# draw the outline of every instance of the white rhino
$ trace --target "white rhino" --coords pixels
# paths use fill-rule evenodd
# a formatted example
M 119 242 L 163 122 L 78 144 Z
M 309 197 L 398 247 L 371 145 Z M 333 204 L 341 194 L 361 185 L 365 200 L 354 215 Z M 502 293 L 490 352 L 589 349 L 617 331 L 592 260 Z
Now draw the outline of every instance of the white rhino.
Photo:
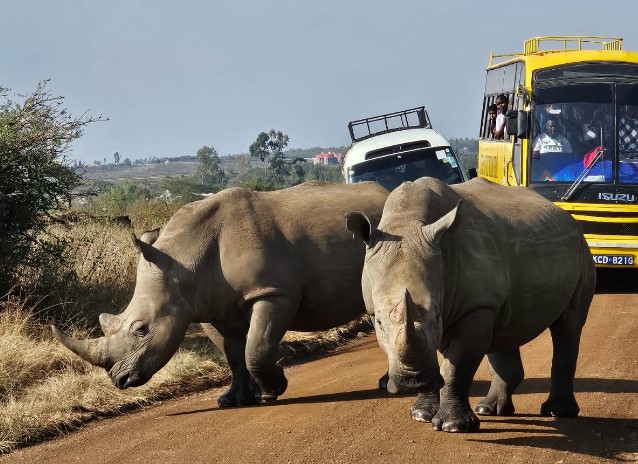
M 364 213 L 352 212 L 346 215 L 347 227 L 367 244 L 362 283 L 367 312 L 374 316 L 378 342 L 387 354 L 389 362 L 388 392 L 411 391 L 420 392 L 410 412 L 414 420 L 432 423 L 434 429 L 459 432 L 479 430 L 479 420 L 470 408 L 468 394 L 473 377 L 483 357 L 487 354 L 492 376 L 491 388 L 475 409 L 480 415 L 511 415 L 514 411 L 511 395 L 524 378 L 519 348 L 550 327 L 554 353 L 549 397 L 541 408 L 541 414 L 572 418 L 580 412 L 572 390 L 581 333 L 595 289 L 596 274 L 592 256 L 576 221 L 567 213 L 530 189 L 500 186 L 479 178 L 458 185 L 448 186 L 433 178 L 421 178 L 414 182 L 405 182 L 388 197 L 377 229 Z M 437 349 L 443 354 L 443 361 L 439 370 Z
M 355 208 L 379 220 L 388 191 L 372 181 L 349 185 L 309 182 L 298 186 L 274 192 L 256 192 L 239 188 L 230 188 L 204 200 L 188 204 L 175 213 L 161 233 L 146 233 L 133 242 L 141 253 L 133 298 L 120 315 L 101 314 L 99 320 L 105 337 L 79 341 L 53 327 L 54 334 L 69 349 L 93 364 L 105 368 L 115 386 L 122 389 L 143 384 L 168 362 L 181 343 L 190 323 L 210 323 L 214 328 L 204 326 L 225 354 L 233 375 L 231 387 L 219 400 L 220 407 L 274 401 L 288 387 L 282 368 L 276 365 L 279 342 L 287 330 L 306 331 L 325 330 L 349 322 L 365 312 L 360 283 L 366 246 L 353 241 L 343 222 L 344 213 Z

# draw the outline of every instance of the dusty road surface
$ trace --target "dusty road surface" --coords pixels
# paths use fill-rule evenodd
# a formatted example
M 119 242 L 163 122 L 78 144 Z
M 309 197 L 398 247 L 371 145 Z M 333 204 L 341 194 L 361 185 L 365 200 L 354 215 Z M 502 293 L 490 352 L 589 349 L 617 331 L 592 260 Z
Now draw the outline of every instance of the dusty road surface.
M 0 463 L 125 463 L 134 462 L 175 464 L 192 463 L 543 463 L 638 462 L 638 294 L 601 294 L 596 296 L 583 335 L 575 388 L 582 415 L 576 419 L 554 419 L 537 416 L 548 391 L 551 356 L 550 336 L 547 332 L 521 349 L 527 377 L 513 400 L 517 409 L 515 417 L 483 418 L 480 432 L 471 434 L 449 434 L 433 431 L 430 425 L 411 421 L 408 411 L 413 397 L 391 397 L 376 389 L 377 380 L 385 371 L 386 361 L 373 336 L 363 338 L 333 356 L 287 369 L 290 389 L 273 405 L 220 410 L 215 402 L 222 390 L 212 390 L 174 400 L 121 417 L 96 422 L 67 437 L 18 451 L 0 458 Z M 489 375 L 484 362 L 477 375 L 470 400 L 473 406 L 487 390 Z

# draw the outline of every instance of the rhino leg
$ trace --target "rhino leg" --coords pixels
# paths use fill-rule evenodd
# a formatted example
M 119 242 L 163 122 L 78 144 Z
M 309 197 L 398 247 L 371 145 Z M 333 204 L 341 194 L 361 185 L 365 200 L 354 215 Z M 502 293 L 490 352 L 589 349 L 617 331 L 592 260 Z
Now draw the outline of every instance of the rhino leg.
M 296 312 L 295 306 L 286 297 L 273 297 L 256 301 L 253 305 L 246 347 L 246 358 L 248 369 L 254 380 L 254 394 L 257 401 L 263 403 L 275 401 L 277 397 L 283 394 L 287 388 L 287 381 L 282 368 L 277 365 L 279 343 L 290 326 Z
M 573 383 L 579 350 L 580 335 L 585 321 L 590 299 L 584 307 L 586 311 L 578 310 L 583 307 L 580 303 L 584 298 L 575 298 L 570 307 L 561 317 L 550 326 L 553 346 L 553 356 L 551 372 L 551 384 L 549 398 L 541 405 L 541 414 L 547 416 L 572 418 L 577 416 L 580 410 L 573 392 Z
M 482 399 L 475 408 L 475 412 L 480 415 L 491 415 L 506 416 L 513 415 L 515 409 L 512 400 L 512 395 L 524 378 L 524 372 L 520 354 L 520 350 L 517 348 L 513 350 L 505 352 L 491 353 L 487 356 L 491 374 L 491 385 L 487 396 Z
M 257 403 L 250 388 L 251 378 L 250 374 L 246 366 L 245 358 L 246 336 L 242 334 L 229 334 L 223 335 L 209 323 L 202 323 L 201 325 L 204 331 L 211 340 L 224 354 L 232 373 L 232 381 L 229 390 L 218 398 L 218 405 L 221 407 L 229 407 L 253 405 Z
M 438 411 L 431 419 L 433 428 L 438 431 L 455 432 L 475 432 L 479 430 L 480 422 L 472 410 L 469 403 L 469 390 L 477 369 L 489 346 L 491 340 L 494 317 L 494 313 L 488 309 L 473 312 L 462 318 L 451 328 L 449 342 L 443 354 L 444 358 L 441 368 L 441 374 L 446 382 L 440 392 L 440 403 Z

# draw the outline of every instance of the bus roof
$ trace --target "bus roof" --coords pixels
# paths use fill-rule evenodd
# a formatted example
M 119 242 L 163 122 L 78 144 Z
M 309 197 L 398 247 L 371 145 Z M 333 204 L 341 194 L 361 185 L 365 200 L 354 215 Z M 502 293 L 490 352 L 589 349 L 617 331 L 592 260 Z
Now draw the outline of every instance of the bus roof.
M 365 161 L 368 153 L 387 148 L 401 145 L 427 141 L 430 147 L 450 147 L 449 141 L 434 129 L 428 128 L 412 128 L 404 130 L 377 135 L 354 143 L 351 146 L 345 153 L 344 164 L 348 166 Z
M 638 60 L 638 54 L 634 52 L 622 52 L 622 38 L 618 38 L 598 36 L 540 36 L 526 40 L 523 44 L 523 51 L 514 53 L 497 54 L 491 53 L 487 68 L 491 69 L 515 61 L 535 62 L 535 58 L 547 59 L 553 57 L 556 62 L 574 62 L 592 60 L 610 59 L 614 61 L 625 61 L 634 62 Z

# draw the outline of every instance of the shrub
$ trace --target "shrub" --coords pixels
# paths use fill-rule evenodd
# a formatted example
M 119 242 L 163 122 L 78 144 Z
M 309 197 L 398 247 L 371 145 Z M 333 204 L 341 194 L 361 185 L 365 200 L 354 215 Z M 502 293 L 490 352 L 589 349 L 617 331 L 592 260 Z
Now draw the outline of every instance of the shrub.
M 64 245 L 63 241 L 48 241 L 42 240 L 51 212 L 70 202 L 72 191 L 82 184 L 82 178 L 71 165 L 68 155 L 71 143 L 81 136 L 85 125 L 100 119 L 87 117 L 73 118 L 62 106 L 63 98 L 53 96 L 46 90 L 47 81 L 39 83 L 31 95 L 19 96 L 22 102 L 14 102 L 8 98 L 9 90 L 0 88 L 0 186 L 0 293 L 4 293 L 16 284 L 16 270 L 19 264 L 37 269 L 45 261 L 59 258 Z

